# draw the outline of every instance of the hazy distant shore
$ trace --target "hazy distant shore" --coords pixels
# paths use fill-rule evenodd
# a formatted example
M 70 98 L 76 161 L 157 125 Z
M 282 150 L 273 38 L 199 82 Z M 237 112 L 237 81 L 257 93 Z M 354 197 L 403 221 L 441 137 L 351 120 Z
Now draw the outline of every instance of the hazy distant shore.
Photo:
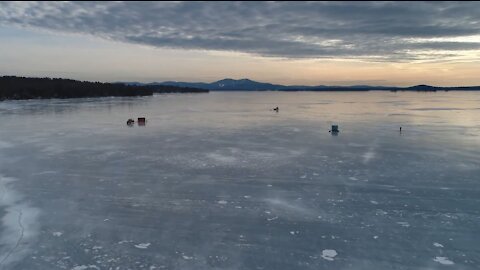
M 215 91 L 369 91 L 373 90 L 390 91 L 474 91 L 480 90 L 480 86 L 463 86 L 447 87 L 424 85 L 426 84 L 407 87 L 385 86 L 358 85 L 346 86 L 335 86 L 320 85 L 316 86 L 294 85 L 284 85 L 260 82 L 255 81 L 248 79 L 241 79 L 237 80 L 228 78 L 210 83 L 196 82 L 183 82 L 171 81 L 147 83 L 133 82 L 123 82 L 124 84 L 134 86 L 168 86 L 185 87 Z
M 0 78 L 0 100 L 44 99 L 57 98 L 65 99 L 72 98 L 102 97 L 113 96 L 121 97 L 138 96 L 151 96 L 155 93 L 207 93 L 210 91 L 283 91 L 290 92 L 301 91 L 332 92 L 341 91 L 343 92 L 390 91 L 394 92 L 401 91 L 433 92 L 438 91 L 480 91 L 480 86 L 470 86 L 442 87 L 426 85 L 419 85 L 407 87 L 370 86 L 366 85 L 348 86 L 288 86 L 257 82 L 247 79 L 236 80 L 230 79 L 226 79 L 211 83 L 164 82 L 160 83 L 149 83 L 127 82 L 108 83 L 81 81 L 57 78 L 33 78 L 10 76 L 4 76 Z

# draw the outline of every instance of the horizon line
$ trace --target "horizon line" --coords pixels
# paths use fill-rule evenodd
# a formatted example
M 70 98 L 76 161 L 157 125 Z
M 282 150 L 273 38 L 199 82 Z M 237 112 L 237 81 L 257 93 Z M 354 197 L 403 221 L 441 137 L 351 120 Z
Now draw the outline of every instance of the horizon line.
M 147 82 L 139 81 L 109 81 L 87 80 L 76 79 L 61 77 L 38 76 L 36 77 L 27 76 L 9 75 L 1 75 L 1 77 L 11 77 L 32 78 L 36 78 L 63 79 L 79 81 L 90 82 L 116 83 L 135 83 L 146 84 L 165 83 L 169 82 L 180 83 L 200 83 L 209 84 L 217 82 L 224 80 L 231 80 L 235 81 L 248 80 L 257 83 L 270 84 L 282 86 L 287 87 L 297 87 L 295 86 L 303 87 L 301 86 L 310 87 L 353 87 L 357 86 L 378 87 L 382 87 L 389 88 L 387 87 L 398 88 L 407 88 L 417 86 L 426 86 L 444 88 L 467 87 L 480 87 L 480 85 L 465 85 L 447 86 L 431 85 L 423 83 L 406 86 L 379 85 L 362 84 L 344 85 L 329 85 L 325 84 L 309 85 L 288 85 L 266 82 L 256 81 L 248 78 L 234 79 L 230 77 L 229 78 L 225 78 L 210 82 L 200 81 L 174 81 L 176 80 L 156 81 Z

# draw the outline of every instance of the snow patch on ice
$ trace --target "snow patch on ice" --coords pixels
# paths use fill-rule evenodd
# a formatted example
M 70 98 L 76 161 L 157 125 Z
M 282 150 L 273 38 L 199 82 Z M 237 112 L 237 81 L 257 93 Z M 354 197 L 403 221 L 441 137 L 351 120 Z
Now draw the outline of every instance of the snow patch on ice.
M 31 174 L 34 175 L 38 175 L 51 174 L 55 174 L 58 172 L 56 171 L 44 171 L 40 172 Z
M 454 262 L 450 260 L 446 257 L 436 257 L 433 259 L 436 263 L 437 262 L 444 265 L 453 265 L 454 263 Z
M 63 235 L 63 232 L 53 232 L 52 235 L 56 237 L 59 237 Z
M 95 265 L 82 265 L 80 266 L 76 266 L 71 269 L 72 270 L 80 270 L 95 269 L 100 270 L 100 268 Z
M 327 250 L 323 250 L 322 253 L 321 257 L 324 259 L 329 261 L 333 261 L 334 259 L 334 257 L 336 257 L 338 253 L 335 250 L 331 249 L 325 249 Z
M 441 248 L 445 247 L 441 244 L 436 242 L 432 244 L 436 247 L 441 247 Z
M 229 203 L 228 202 L 224 200 L 217 201 L 218 205 L 219 204 L 225 205 Z
M 229 156 L 217 153 L 208 153 L 207 156 L 210 159 L 221 164 L 233 164 L 237 162 L 237 158 L 233 157 L 234 156 Z
M 410 224 L 407 222 L 398 222 L 396 223 L 404 227 L 410 227 Z
M 134 241 L 128 240 L 121 240 L 123 241 L 119 241 L 118 244 L 130 243 Z
M 135 247 L 140 249 L 144 249 L 148 248 L 151 244 L 152 243 L 141 243 L 137 245 L 135 245 Z

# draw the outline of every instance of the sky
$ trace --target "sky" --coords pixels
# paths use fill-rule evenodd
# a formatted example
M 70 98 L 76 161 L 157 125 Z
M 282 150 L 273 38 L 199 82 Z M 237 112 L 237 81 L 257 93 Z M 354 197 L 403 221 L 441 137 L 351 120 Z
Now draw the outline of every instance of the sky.
M 44 77 L 57 77 L 106 82 L 121 81 L 137 81 L 142 82 L 165 81 L 211 82 L 225 78 L 245 78 L 265 82 L 293 85 L 364 85 L 405 86 L 424 84 L 443 86 L 480 85 L 480 2 L 475 2 L 0 2 L 0 75 Z

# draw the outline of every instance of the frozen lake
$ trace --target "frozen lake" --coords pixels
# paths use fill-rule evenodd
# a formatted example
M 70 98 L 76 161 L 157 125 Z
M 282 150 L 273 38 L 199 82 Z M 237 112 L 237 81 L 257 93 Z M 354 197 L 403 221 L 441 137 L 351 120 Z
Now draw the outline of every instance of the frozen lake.
M 208 94 L 160 95 L 152 97 L 14 101 L 0 102 L 0 269 L 366 269 L 478 269 L 480 262 L 480 92 L 407 93 L 403 92 L 317 93 L 231 92 Z M 147 116 L 147 126 L 126 126 L 126 119 Z M 332 124 L 339 124 L 340 133 L 333 137 L 328 131 Z M 270 110 L 277 105 L 279 113 Z

